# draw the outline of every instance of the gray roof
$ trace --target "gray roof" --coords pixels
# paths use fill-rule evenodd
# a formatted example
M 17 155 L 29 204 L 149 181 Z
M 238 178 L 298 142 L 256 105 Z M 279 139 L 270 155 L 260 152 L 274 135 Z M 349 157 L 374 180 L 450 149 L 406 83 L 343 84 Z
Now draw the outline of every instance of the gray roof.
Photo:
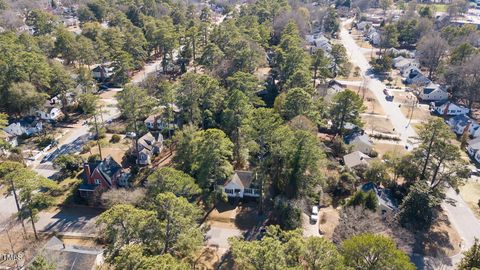
M 345 165 L 349 168 L 354 168 L 360 165 L 368 165 L 368 161 L 371 160 L 371 157 L 359 151 L 354 151 L 356 152 L 353 152 L 344 156 L 343 158 Z
M 45 245 L 41 254 L 49 261 L 55 263 L 56 269 L 64 270 L 85 270 L 94 269 L 98 257 L 103 253 L 103 249 L 98 249 L 92 248 L 75 246 L 71 245 L 65 245 L 61 240 L 56 237 L 52 237 Z

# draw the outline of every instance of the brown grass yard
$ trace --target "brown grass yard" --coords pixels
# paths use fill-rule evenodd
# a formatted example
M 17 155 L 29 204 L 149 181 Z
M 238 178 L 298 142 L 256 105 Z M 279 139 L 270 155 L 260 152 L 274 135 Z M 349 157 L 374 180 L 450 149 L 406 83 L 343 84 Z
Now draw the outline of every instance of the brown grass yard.
M 459 188 L 460 190 L 460 194 L 462 198 L 468 205 L 477 217 L 478 218 L 480 218 L 480 208 L 478 204 L 478 203 L 480 199 L 480 180 L 478 181 L 470 181 L 468 182 L 464 185 Z

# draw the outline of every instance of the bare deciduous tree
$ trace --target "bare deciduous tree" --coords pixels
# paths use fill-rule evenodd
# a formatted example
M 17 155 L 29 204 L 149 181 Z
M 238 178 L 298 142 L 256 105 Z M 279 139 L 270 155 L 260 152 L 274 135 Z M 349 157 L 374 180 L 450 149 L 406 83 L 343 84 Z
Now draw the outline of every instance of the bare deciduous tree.
M 432 78 L 434 74 L 437 70 L 441 63 L 442 59 L 446 56 L 446 52 L 448 48 L 447 42 L 443 39 L 439 33 L 435 32 L 423 37 L 420 41 L 417 47 L 417 56 L 421 64 L 427 68 L 429 73 L 428 78 Z

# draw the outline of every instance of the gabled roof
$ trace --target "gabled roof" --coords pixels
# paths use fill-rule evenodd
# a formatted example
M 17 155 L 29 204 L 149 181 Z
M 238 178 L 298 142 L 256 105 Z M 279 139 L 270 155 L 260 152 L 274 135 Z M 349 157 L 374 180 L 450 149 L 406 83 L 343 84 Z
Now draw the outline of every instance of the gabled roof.
M 239 187 L 244 188 L 249 188 L 252 183 L 253 179 L 254 181 L 254 176 L 253 172 L 249 171 L 244 171 L 236 170 L 233 175 L 224 185 L 226 185 L 230 183 L 233 183 Z
M 373 191 L 377 197 L 378 201 L 379 204 L 387 207 L 393 210 L 397 208 L 397 203 L 389 189 L 383 189 L 378 187 L 373 183 L 371 182 L 363 184 L 361 190 L 365 192 Z
M 344 156 L 343 158 L 345 165 L 349 168 L 353 168 L 360 165 L 368 165 L 368 161 L 371 160 L 371 157 L 359 151 L 354 151 L 356 152 L 353 152 Z
M 122 167 L 110 156 L 108 156 L 97 166 L 98 170 L 107 181 L 111 186 L 112 184 L 112 178 L 117 172 L 121 170 Z
M 56 237 L 52 237 L 43 248 L 43 254 L 47 259 L 47 260 L 55 263 L 56 269 L 75 270 L 84 270 L 93 269 L 98 261 L 99 255 L 103 254 L 103 250 L 99 249 L 90 248 L 70 245 L 65 245 L 61 240 Z

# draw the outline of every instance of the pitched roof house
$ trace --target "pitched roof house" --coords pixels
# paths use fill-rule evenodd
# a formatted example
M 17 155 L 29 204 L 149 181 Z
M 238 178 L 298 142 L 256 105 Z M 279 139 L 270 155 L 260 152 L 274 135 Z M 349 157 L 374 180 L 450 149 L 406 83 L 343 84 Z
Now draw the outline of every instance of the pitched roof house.
M 439 85 L 440 84 L 430 83 L 430 84 L 424 87 L 418 94 L 418 98 L 423 101 L 438 101 L 447 100 L 449 97 L 449 95 L 445 88 Z
M 406 76 L 405 83 L 406 84 L 416 85 L 420 86 L 427 85 L 431 83 L 431 80 L 424 76 L 418 68 L 414 67 L 410 67 L 406 70 L 408 71 L 403 74 L 402 72 L 402 76 Z
M 114 72 L 114 69 L 107 64 L 100 64 L 102 65 L 98 65 L 92 69 L 92 77 L 97 80 L 101 81 L 105 81 L 109 79 L 113 76 Z
M 480 137 L 473 139 L 469 141 L 468 142 L 466 147 L 467 151 L 468 154 L 472 157 L 474 157 L 477 151 L 480 150 Z
M 119 179 L 122 173 L 122 168 L 110 155 L 104 159 L 100 161 L 84 163 L 84 170 L 82 175 L 83 179 L 83 182 L 78 189 L 81 197 L 87 200 L 91 204 L 96 204 L 101 194 L 106 190 L 120 186 L 125 183 L 119 183 Z
M 368 166 L 369 162 L 372 158 L 365 154 L 359 151 L 355 151 L 344 156 L 343 158 L 345 166 L 346 166 L 350 169 L 354 169 L 361 166 Z
M 217 188 L 222 190 L 226 193 L 228 197 L 236 198 L 251 197 L 260 197 L 260 191 L 258 187 L 255 182 L 257 176 L 253 172 L 249 171 L 242 171 L 238 170 L 234 172 L 231 178 L 226 181 L 225 183 L 221 184 L 217 184 Z
M 370 139 L 368 135 L 365 133 L 362 134 L 356 133 L 354 135 L 345 140 L 346 143 L 353 146 L 352 149 L 354 151 L 359 151 L 367 155 L 372 153 L 374 149 L 373 148 L 373 143 Z
M 361 189 L 365 192 L 373 191 L 375 194 L 377 198 L 379 207 L 378 211 L 380 211 L 382 215 L 388 214 L 394 212 L 398 209 L 398 204 L 391 191 L 392 190 L 382 188 L 378 186 L 371 182 L 362 185 Z
M 138 155 L 137 164 L 144 165 L 151 164 L 151 160 L 153 156 L 159 154 L 163 147 L 163 136 L 159 133 L 155 133 L 155 135 L 149 132 L 144 135 L 138 140 L 138 151 L 139 151 Z M 133 149 L 136 153 L 136 146 L 134 141 Z
M 62 240 L 54 236 L 47 242 L 40 253 L 50 262 L 54 262 L 56 270 L 91 270 L 96 269 L 104 263 L 103 249 L 92 248 L 65 244 Z
M 447 102 L 443 104 L 434 108 L 434 113 L 445 116 L 452 116 L 463 115 L 468 114 L 470 110 L 467 108 L 456 104 L 451 102 Z

